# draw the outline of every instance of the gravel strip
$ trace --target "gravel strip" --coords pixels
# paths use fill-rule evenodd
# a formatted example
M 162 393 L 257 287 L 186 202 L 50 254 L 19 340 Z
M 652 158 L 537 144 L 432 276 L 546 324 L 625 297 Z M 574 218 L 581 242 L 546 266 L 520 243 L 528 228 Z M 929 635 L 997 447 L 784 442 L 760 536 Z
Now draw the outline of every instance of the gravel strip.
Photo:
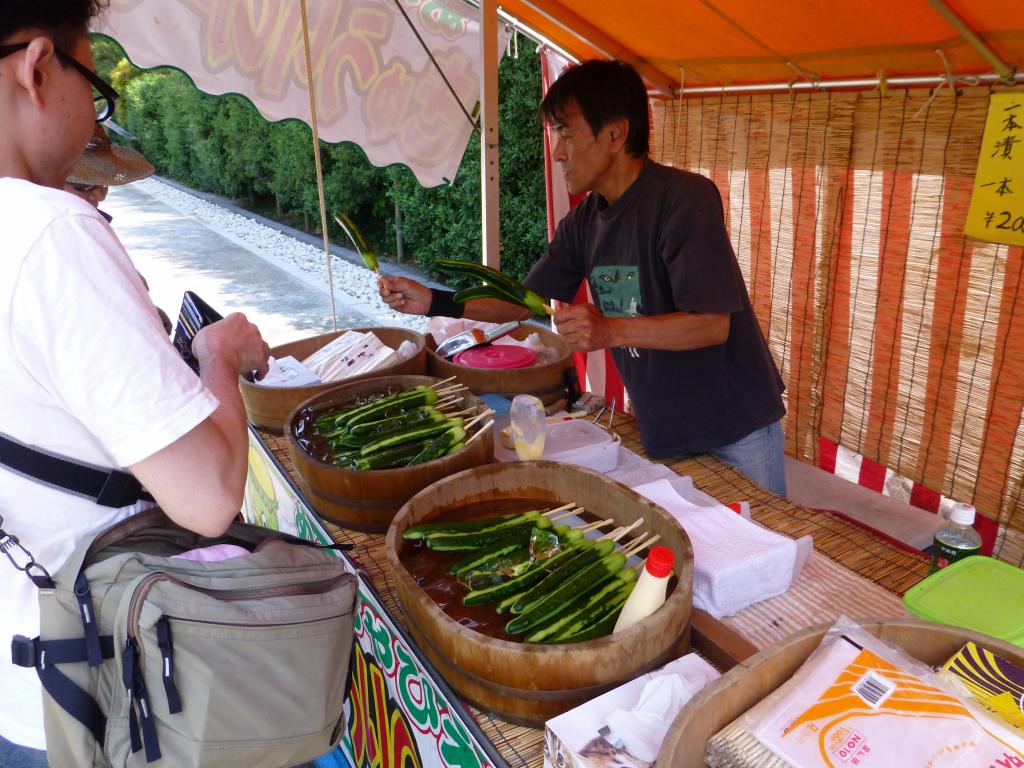
M 142 191 L 185 215 L 192 217 L 272 264 L 301 279 L 312 289 L 327 294 L 328 278 L 323 249 L 317 248 L 254 220 L 150 178 L 133 183 Z M 332 263 L 335 305 L 349 307 L 373 318 L 382 326 L 400 326 L 423 332 L 428 318 L 392 312 L 379 299 L 375 274 L 334 255 Z

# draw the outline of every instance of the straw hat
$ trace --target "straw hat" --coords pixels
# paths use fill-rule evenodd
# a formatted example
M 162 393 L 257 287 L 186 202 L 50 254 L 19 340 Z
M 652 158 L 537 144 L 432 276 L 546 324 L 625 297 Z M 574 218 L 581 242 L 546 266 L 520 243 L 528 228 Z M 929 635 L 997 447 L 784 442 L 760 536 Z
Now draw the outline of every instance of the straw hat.
M 155 168 L 142 154 L 133 149 L 112 144 L 103 127 L 98 123 L 93 135 L 67 179 L 69 183 L 84 185 L 107 186 L 122 185 L 145 178 L 154 173 Z

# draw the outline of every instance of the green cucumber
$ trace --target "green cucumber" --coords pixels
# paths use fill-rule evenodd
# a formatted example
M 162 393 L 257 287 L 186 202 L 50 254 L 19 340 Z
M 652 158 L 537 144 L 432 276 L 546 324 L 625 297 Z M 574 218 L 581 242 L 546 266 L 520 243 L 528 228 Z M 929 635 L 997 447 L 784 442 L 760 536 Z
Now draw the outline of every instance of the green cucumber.
M 552 639 L 551 642 L 568 643 L 582 642 L 612 634 L 613 630 L 623 606 L 625 599 L 620 602 L 609 605 L 605 613 L 600 616 L 596 621 L 572 635 L 566 633 Z
M 450 574 L 457 575 L 463 572 L 482 567 L 494 561 L 507 557 L 520 550 L 529 553 L 529 548 L 515 542 L 500 542 L 484 549 L 477 551 L 453 564 L 449 570 Z
M 564 583 L 578 572 L 608 555 L 614 550 L 614 542 L 608 540 L 596 542 L 586 540 L 581 542 L 579 553 L 574 557 L 567 560 L 547 578 L 524 595 L 522 599 L 512 606 L 512 613 L 518 615 L 526 612 L 546 598 Z
M 420 385 L 406 390 L 398 394 L 387 396 L 349 412 L 346 417 L 341 419 L 339 425 L 350 430 L 359 425 L 378 420 L 384 416 L 388 410 L 397 407 L 405 411 L 425 405 L 433 405 L 439 398 L 436 391 L 424 385 Z
M 452 296 L 452 300 L 457 303 L 464 303 L 468 301 L 484 298 L 502 298 L 496 295 L 491 285 L 475 285 L 458 291 Z
M 555 555 L 542 561 L 536 562 L 533 568 L 503 584 L 484 590 L 478 590 L 468 593 L 463 599 L 464 605 L 474 605 L 497 601 L 505 602 L 507 598 L 511 598 L 527 589 L 539 581 L 562 561 L 574 553 L 576 547 L 569 547 Z
M 459 521 L 435 523 L 428 523 L 410 527 L 403 532 L 402 537 L 406 540 L 416 540 L 424 538 L 428 533 L 454 533 L 476 531 L 491 527 L 500 523 L 505 523 L 521 517 L 523 513 L 515 513 L 485 518 Z M 537 517 L 539 513 L 526 513 Z
M 544 517 L 538 517 L 475 532 L 448 534 L 439 533 L 426 535 L 426 543 L 430 549 L 438 551 L 460 551 L 477 549 L 491 545 L 500 541 L 517 541 L 524 544 L 529 542 L 534 528 L 546 529 L 551 527 L 551 521 Z
M 405 466 L 409 459 L 424 448 L 426 441 L 419 441 L 400 445 L 388 450 L 378 452 L 369 456 L 358 455 L 351 460 L 354 469 L 363 470 L 387 469 Z
M 394 416 L 383 418 L 379 420 L 358 424 L 351 429 L 351 436 L 365 436 L 368 440 L 375 436 L 382 436 L 416 424 L 427 422 L 438 422 L 447 417 L 431 406 L 421 406 L 412 410 L 406 411 Z
M 361 454 L 367 456 L 384 449 L 409 442 L 425 440 L 437 436 L 455 427 L 462 427 L 464 422 L 460 417 L 451 419 L 446 419 L 442 422 L 423 425 L 417 425 L 383 437 L 376 439 L 362 447 Z
M 512 278 L 499 271 L 477 262 L 471 262 L 454 259 L 437 259 L 433 262 L 438 268 L 474 277 L 486 283 L 496 290 L 497 294 L 490 295 L 529 309 L 538 316 L 546 316 L 544 300 L 536 293 Z
M 407 467 L 428 462 L 445 455 L 450 447 L 463 441 L 467 434 L 462 426 L 456 426 L 436 437 L 418 454 L 408 461 Z
M 507 597 L 499 602 L 495 607 L 496 613 L 502 614 L 508 611 L 511 606 L 522 593 L 520 592 Z
M 577 621 L 581 622 L 574 631 L 578 631 L 602 616 L 607 610 L 610 602 L 618 602 L 620 595 L 623 601 L 632 589 L 636 578 L 636 572 L 630 568 L 625 568 L 609 581 L 572 600 L 569 604 L 561 607 L 552 620 L 535 629 L 523 640 L 529 643 L 550 642 Z
M 574 596 L 590 590 L 615 576 L 625 566 L 626 558 L 621 552 L 614 552 L 579 571 L 537 604 L 512 620 L 506 626 L 506 631 L 510 634 L 519 634 L 538 626 L 547 618 L 563 608 Z

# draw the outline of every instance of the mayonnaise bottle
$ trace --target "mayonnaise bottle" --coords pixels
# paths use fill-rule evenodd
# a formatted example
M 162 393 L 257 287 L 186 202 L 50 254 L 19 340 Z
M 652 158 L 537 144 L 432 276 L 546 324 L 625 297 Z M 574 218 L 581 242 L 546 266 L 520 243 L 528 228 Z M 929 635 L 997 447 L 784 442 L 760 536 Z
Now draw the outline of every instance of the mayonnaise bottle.
M 656 611 L 666 600 L 668 582 L 674 565 L 674 553 L 668 548 L 660 546 L 651 547 L 650 552 L 635 586 L 623 606 L 613 630 L 613 634 L 631 627 Z

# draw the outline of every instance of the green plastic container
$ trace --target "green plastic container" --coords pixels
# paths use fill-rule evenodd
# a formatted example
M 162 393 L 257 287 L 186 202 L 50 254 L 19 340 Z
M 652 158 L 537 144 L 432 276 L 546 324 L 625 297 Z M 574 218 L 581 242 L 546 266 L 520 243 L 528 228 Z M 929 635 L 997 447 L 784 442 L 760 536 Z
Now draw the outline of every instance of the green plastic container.
M 1005 562 L 984 556 L 973 556 L 954 563 L 931 575 L 905 593 L 904 602 L 907 608 L 916 615 L 928 620 L 974 630 L 1024 647 L 1024 571 Z

